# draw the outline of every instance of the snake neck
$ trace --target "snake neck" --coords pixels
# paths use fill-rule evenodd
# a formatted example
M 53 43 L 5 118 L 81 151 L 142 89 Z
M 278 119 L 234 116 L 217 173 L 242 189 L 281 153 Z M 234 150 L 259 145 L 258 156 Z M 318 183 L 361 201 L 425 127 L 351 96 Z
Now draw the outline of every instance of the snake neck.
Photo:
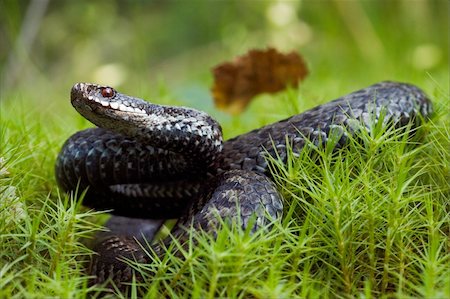
M 208 168 L 213 168 L 222 150 L 223 145 L 222 131 L 220 126 L 217 122 L 204 112 L 189 108 L 158 105 L 136 98 L 122 94 L 109 87 L 86 83 L 78 83 L 73 86 L 71 93 L 71 101 L 76 110 L 87 119 L 99 127 L 111 130 L 153 146 L 191 157 Z

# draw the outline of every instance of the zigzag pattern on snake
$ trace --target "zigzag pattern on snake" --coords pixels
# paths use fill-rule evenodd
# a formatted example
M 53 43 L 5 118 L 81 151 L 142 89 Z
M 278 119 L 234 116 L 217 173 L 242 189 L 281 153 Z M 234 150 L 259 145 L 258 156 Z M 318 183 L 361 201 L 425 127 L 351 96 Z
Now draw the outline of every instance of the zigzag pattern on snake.
M 303 113 L 236 137 L 223 143 L 221 126 L 206 113 L 191 108 L 163 106 L 122 94 L 110 87 L 86 83 L 75 84 L 71 91 L 71 102 L 78 112 L 98 127 L 76 133 L 66 141 L 58 156 L 55 171 L 59 186 L 67 192 L 87 189 L 83 203 L 87 206 L 100 210 L 113 209 L 114 215 L 108 223 L 112 232 L 99 236 L 95 249 L 98 253 L 91 264 L 91 273 L 97 277 L 95 282 L 103 282 L 110 276 L 118 284 L 131 280 L 132 272 L 129 266 L 120 261 L 119 257 L 132 258 L 142 262 L 149 262 L 148 258 L 136 241 L 144 236 L 151 239 L 164 219 L 179 218 L 174 234 L 182 237 L 184 231 L 179 227 L 193 223 L 195 227 L 213 232 L 217 226 L 217 216 L 228 219 L 240 219 L 244 229 L 252 217 L 256 217 L 255 230 L 282 216 L 282 199 L 271 180 L 267 162 L 267 155 L 287 160 L 287 147 L 293 148 L 294 156 L 302 150 L 307 140 L 317 145 L 326 143 L 330 135 L 337 136 L 336 147 L 345 145 L 349 134 L 361 128 L 369 129 L 384 114 L 383 121 L 398 126 L 409 124 L 417 125 L 432 113 L 432 105 L 426 95 L 418 88 L 410 84 L 391 82 L 381 82 L 316 107 Z

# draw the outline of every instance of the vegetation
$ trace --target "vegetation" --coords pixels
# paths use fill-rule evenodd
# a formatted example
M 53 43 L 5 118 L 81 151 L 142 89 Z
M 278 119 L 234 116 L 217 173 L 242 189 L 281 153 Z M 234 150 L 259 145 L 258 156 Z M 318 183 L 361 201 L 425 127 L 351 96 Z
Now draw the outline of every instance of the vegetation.
M 0 298 L 85 298 L 88 293 L 100 296 L 101 287 L 89 287 L 83 270 L 91 252 L 83 243 L 100 229 L 107 215 L 81 207 L 80 200 L 58 193 L 53 172 L 54 160 L 63 142 L 72 134 L 91 125 L 74 112 L 68 102 L 68 89 L 76 81 L 104 81 L 127 93 L 160 103 L 182 104 L 206 110 L 222 123 L 227 138 L 283 118 L 375 82 L 387 79 L 414 83 L 424 89 L 433 101 L 437 113 L 415 133 L 378 125 L 372 133 L 362 133 L 345 148 L 333 154 L 328 150 L 311 147 L 299 157 L 290 156 L 287 166 L 271 160 L 273 174 L 287 204 L 283 220 L 253 235 L 225 225 L 216 238 L 200 232 L 190 232 L 194 245 L 183 248 L 174 241 L 166 256 L 148 265 L 134 265 L 148 280 L 143 288 L 131 287 L 130 297 L 229 297 L 233 298 L 352 297 L 411 297 L 450 298 L 450 239 L 450 153 L 448 62 L 447 21 L 448 1 L 421 2 L 393 1 L 387 9 L 384 2 L 331 2 L 327 5 L 314 2 L 231 2 L 230 7 L 223 3 L 183 2 L 125 2 L 57 1 L 47 6 L 31 48 L 24 53 L 22 45 L 15 42 L 26 24 L 25 11 L 35 2 L 5 1 L 0 4 L 2 18 L 0 56 L 3 69 L 0 101 Z M 215 64 L 252 48 L 266 45 L 289 50 L 297 47 L 308 62 L 312 72 L 298 91 L 288 90 L 274 96 L 259 96 L 243 115 L 231 117 L 214 110 L 207 90 L 211 80 L 209 69 Z M 172 253 L 182 249 L 181 258 Z M 8 80 L 14 69 L 16 77 Z

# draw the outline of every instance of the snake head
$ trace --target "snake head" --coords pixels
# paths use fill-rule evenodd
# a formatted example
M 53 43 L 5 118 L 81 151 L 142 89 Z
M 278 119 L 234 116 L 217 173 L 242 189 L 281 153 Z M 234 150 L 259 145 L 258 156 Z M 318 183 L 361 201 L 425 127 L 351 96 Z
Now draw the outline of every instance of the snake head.
M 71 103 L 78 112 L 94 124 L 100 127 L 113 129 L 118 126 L 123 127 L 130 123 L 137 122 L 143 119 L 148 115 L 148 111 L 152 105 L 144 100 L 128 96 L 120 93 L 111 87 L 88 83 L 76 83 L 71 90 Z

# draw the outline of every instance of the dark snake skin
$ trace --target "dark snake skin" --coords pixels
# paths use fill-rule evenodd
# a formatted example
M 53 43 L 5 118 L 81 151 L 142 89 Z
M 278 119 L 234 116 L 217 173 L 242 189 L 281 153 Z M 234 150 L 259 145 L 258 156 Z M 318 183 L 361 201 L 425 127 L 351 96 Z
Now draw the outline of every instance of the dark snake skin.
M 87 190 L 83 203 L 87 206 L 98 209 L 113 209 L 113 216 L 107 225 L 112 231 L 98 236 L 94 248 L 98 254 L 92 261 L 90 271 L 96 278 L 94 282 L 104 282 L 108 277 L 118 284 L 131 281 L 132 269 L 118 259 L 125 257 L 147 263 L 151 260 L 136 241 L 152 238 L 165 219 L 180 218 L 173 234 L 181 238 L 186 235 L 183 228 L 192 224 L 197 228 L 214 232 L 218 224 L 217 216 L 234 221 L 238 219 L 245 229 L 251 218 L 257 217 L 251 229 L 255 230 L 282 216 L 282 200 L 270 178 L 267 161 L 269 155 L 286 161 L 287 145 L 297 154 L 302 150 L 307 139 L 318 145 L 326 143 L 331 134 L 338 137 L 337 147 L 345 144 L 349 134 L 362 128 L 369 129 L 384 114 L 383 121 L 400 127 L 409 123 L 417 124 L 432 113 L 432 104 L 419 88 L 405 83 L 381 82 L 289 118 L 223 142 L 220 125 L 207 114 L 190 108 L 162 106 L 121 94 L 109 87 L 85 83 L 74 84 L 71 93 L 71 101 L 76 110 L 98 127 L 76 133 L 66 141 L 57 159 L 55 172 L 58 183 L 64 191 Z M 155 246 L 156 253 L 163 254 L 161 247 Z

